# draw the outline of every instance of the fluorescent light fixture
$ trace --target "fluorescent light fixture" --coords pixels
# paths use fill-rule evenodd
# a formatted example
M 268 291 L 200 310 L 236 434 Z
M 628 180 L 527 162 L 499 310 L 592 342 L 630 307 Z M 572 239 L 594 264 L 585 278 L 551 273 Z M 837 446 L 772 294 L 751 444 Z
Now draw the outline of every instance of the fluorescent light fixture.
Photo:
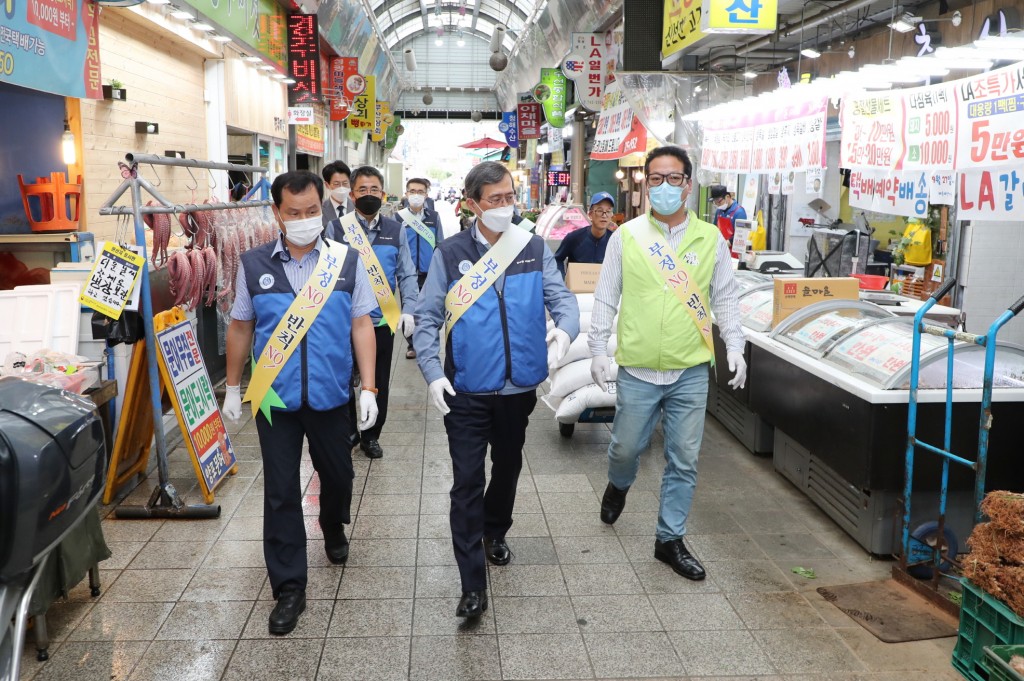
M 437 37 L 434 42 L 435 45 L 439 47 L 443 46 L 443 41 L 441 37 Z
M 694 90 L 693 90 L 695 94 L 699 94 L 702 90 L 702 86 L 698 85 L 694 87 Z
M 949 74 L 950 69 L 940 62 L 932 58 L 916 57 L 905 57 L 897 62 L 898 65 L 905 68 L 911 73 L 929 76 L 944 76 Z
M 159 5 L 168 4 L 170 0 L 147 0 L 150 4 Z
M 258 67 L 259 70 L 264 71 L 272 71 L 276 67 L 266 64 L 263 65 Z
M 974 42 L 975 46 L 983 48 L 1012 48 L 1019 49 L 1024 48 L 1024 36 L 1012 35 L 1004 36 L 988 36 L 980 38 Z
M 1024 48 L 994 47 L 981 47 L 976 45 L 972 50 L 978 58 L 987 59 L 994 61 L 1010 61 L 1014 62 L 1024 60 Z
M 254 56 L 246 56 L 243 60 L 249 63 L 258 63 L 262 61 L 262 58 Z
M 915 30 L 917 25 L 921 20 L 921 17 L 915 16 L 909 13 L 904 13 L 900 18 L 896 19 L 888 24 L 890 28 L 898 32 L 905 33 L 911 32 Z
M 812 48 L 805 48 L 800 51 L 800 54 L 804 56 L 811 59 L 815 59 L 821 56 L 820 52 Z
M 992 67 L 992 60 L 984 58 L 983 53 L 973 48 L 956 47 L 958 48 L 939 47 L 932 57 L 935 61 L 953 70 L 984 70 Z
M 194 30 L 205 32 L 209 32 L 214 30 L 214 27 L 208 23 L 204 21 L 200 21 L 191 25 Z
M 291 84 L 295 84 L 296 80 L 292 78 L 286 78 L 282 81 L 282 83 L 290 85 Z
M 170 12 L 170 16 L 176 19 L 183 20 L 191 20 L 195 18 L 193 14 L 187 11 L 180 9 L 175 9 Z
M 276 73 L 271 75 L 272 78 L 279 80 L 284 80 L 288 77 L 283 74 L 279 73 Z
M 71 131 L 67 120 L 65 118 L 64 127 L 64 131 L 61 137 L 62 159 L 65 165 L 74 165 L 76 162 L 76 150 L 74 134 Z
M 216 42 L 223 43 L 227 43 L 232 41 L 232 37 L 224 36 L 218 34 L 210 35 L 210 39 Z
M 748 69 L 742 74 L 744 78 L 749 79 L 754 79 L 758 77 L 758 74 Z

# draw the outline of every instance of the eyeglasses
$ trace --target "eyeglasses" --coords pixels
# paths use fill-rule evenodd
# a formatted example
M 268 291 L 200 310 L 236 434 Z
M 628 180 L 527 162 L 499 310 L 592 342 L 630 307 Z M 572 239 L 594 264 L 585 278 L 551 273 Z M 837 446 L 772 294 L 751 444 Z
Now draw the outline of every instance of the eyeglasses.
M 594 210 L 592 211 L 595 216 L 607 218 L 613 215 L 613 210 Z
M 669 185 L 674 186 L 681 186 L 687 178 L 683 173 L 671 173 L 666 175 L 655 173 L 647 174 L 647 183 L 651 186 L 660 186 L 666 179 Z
M 481 199 L 481 202 L 501 207 L 515 204 L 516 193 L 508 193 L 510 194 L 498 195 L 494 195 Z
M 409 189 L 411 190 L 407 190 L 407 194 L 412 195 L 422 196 L 426 196 L 427 192 L 423 190 L 413 190 Z
M 345 188 L 350 188 L 350 182 L 343 180 L 341 181 L 336 181 L 329 184 L 328 187 L 330 189 L 336 189 L 344 187 Z
M 357 196 L 364 196 L 368 194 L 371 194 L 375 196 L 381 196 L 383 192 L 381 188 L 375 187 L 367 187 L 363 186 L 351 192 Z

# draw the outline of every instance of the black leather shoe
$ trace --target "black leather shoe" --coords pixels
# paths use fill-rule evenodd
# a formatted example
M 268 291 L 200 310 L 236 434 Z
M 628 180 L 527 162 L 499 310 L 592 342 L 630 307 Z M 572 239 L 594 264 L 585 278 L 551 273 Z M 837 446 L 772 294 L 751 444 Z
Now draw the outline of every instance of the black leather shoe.
M 688 579 L 696 581 L 702 580 L 706 577 L 706 573 L 700 562 L 686 548 L 682 539 L 675 539 L 664 543 L 656 540 L 655 544 L 654 557 L 659 560 L 670 565 L 676 573 Z
M 349 541 L 345 534 L 343 525 L 336 529 L 332 529 L 324 528 L 324 544 L 326 553 L 328 558 L 331 563 L 337 565 L 344 564 L 347 560 L 349 553 Z
M 506 539 L 491 539 L 484 537 L 483 542 L 485 551 L 488 561 L 497 566 L 503 566 L 508 564 L 511 559 L 511 552 L 505 540 Z
M 608 483 L 602 499 L 600 516 L 602 521 L 607 524 L 614 524 L 622 512 L 624 507 L 628 489 L 621 490 Z
M 488 609 L 488 603 L 486 590 L 475 591 L 465 592 L 461 598 L 456 611 L 456 616 L 464 618 L 478 618 Z
M 306 605 L 305 592 L 297 590 L 284 592 L 278 595 L 277 603 L 269 616 L 269 633 L 275 635 L 285 635 L 294 630 L 298 622 L 300 615 L 304 612 Z
M 368 458 L 375 459 L 383 458 L 383 451 L 377 439 L 368 439 L 362 441 L 360 445 L 361 449 Z

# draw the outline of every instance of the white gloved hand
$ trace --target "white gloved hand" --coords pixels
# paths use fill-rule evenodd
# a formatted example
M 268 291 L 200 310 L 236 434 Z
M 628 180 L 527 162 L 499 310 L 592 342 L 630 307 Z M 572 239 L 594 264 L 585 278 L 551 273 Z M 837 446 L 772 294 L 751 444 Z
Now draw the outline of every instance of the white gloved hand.
M 591 367 L 591 375 L 595 384 L 600 388 L 602 392 L 607 392 L 607 382 L 611 372 L 610 361 L 607 355 L 595 355 L 592 360 Z
M 742 389 L 745 384 L 747 372 L 747 366 L 742 352 L 736 351 L 729 351 L 727 354 L 727 360 L 729 371 L 733 373 L 733 377 L 727 384 L 734 389 Z
M 548 346 L 548 366 L 549 370 L 554 370 L 558 363 L 567 353 L 571 343 L 569 335 L 564 331 L 556 327 L 551 329 L 547 334 L 545 339 Z
M 398 323 L 398 329 L 401 333 L 401 334 L 407 338 L 411 337 L 414 331 L 415 325 L 414 317 L 410 314 L 401 314 Z
M 230 422 L 237 422 L 241 416 L 241 399 L 240 386 L 226 386 L 225 391 L 225 396 L 221 412 Z
M 450 407 L 445 403 L 444 394 L 447 393 L 453 396 L 456 394 L 451 384 L 447 378 L 442 378 L 434 381 L 429 384 L 428 388 L 431 399 L 435 407 L 442 415 L 447 415 L 450 411 Z
M 359 416 L 358 431 L 364 431 L 372 427 L 376 422 L 378 415 L 378 407 L 376 403 L 376 394 L 367 390 L 361 390 L 359 398 Z

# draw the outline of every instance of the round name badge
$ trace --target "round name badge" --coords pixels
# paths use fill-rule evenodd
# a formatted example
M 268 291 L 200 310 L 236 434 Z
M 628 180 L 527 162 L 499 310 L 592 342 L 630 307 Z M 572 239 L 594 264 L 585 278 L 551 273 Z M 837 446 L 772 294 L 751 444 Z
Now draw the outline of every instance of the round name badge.
M 261 276 L 259 280 L 259 284 L 263 290 L 269 289 L 274 285 L 275 281 L 274 276 L 268 273 Z
M 464 260 L 459 263 L 459 269 L 460 273 L 465 274 L 471 269 L 472 265 L 468 260 Z

